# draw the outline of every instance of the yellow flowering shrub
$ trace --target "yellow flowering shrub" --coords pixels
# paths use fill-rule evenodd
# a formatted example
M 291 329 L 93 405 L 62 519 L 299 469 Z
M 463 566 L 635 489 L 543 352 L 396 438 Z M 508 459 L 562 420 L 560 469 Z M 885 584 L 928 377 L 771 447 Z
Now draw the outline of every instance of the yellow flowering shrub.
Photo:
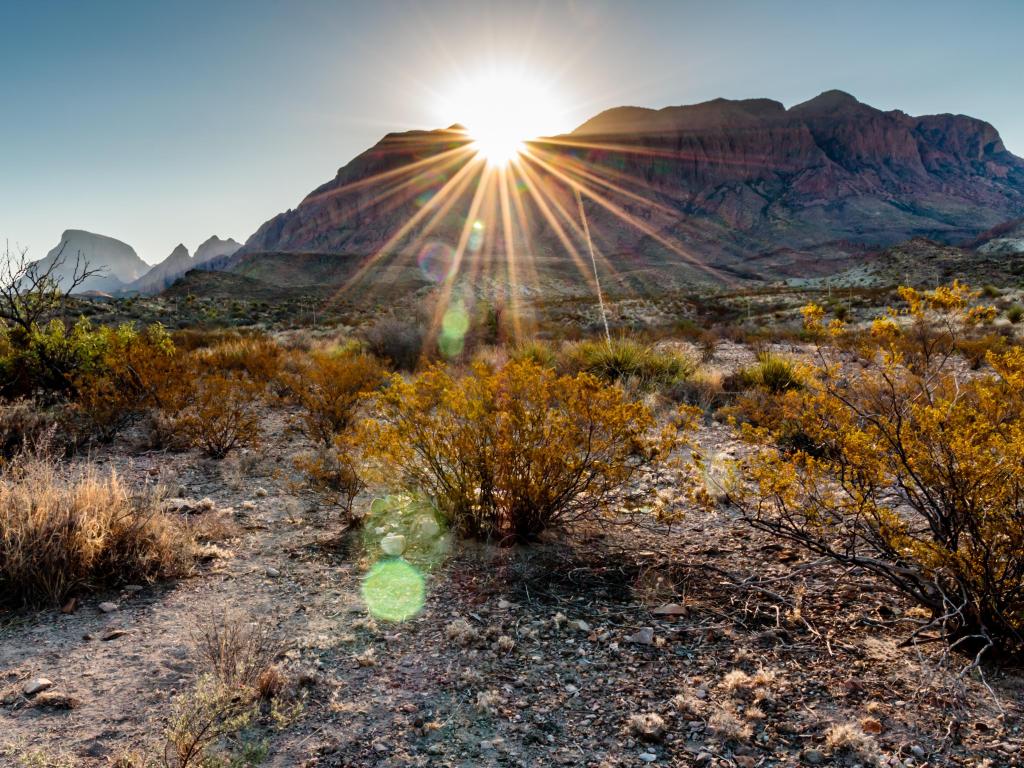
M 653 436 L 654 418 L 645 405 L 629 401 L 620 387 L 606 384 L 591 375 L 561 376 L 526 359 L 493 370 L 479 363 L 459 379 L 437 365 L 409 380 L 393 375 L 388 387 L 373 398 L 371 416 L 358 425 L 355 438 L 378 480 L 431 496 L 454 529 L 468 538 L 527 541 L 549 527 L 604 515 L 627 483 L 662 460 L 679 440 L 678 427 L 672 426 Z
M 827 349 L 819 349 L 821 361 L 805 379 L 804 387 L 784 392 L 771 401 L 772 418 L 742 426 L 745 437 L 759 449 L 744 465 L 743 479 L 731 488 L 731 496 L 755 525 L 799 543 L 817 554 L 878 574 L 932 612 L 927 631 L 939 631 L 961 649 L 976 652 L 994 647 L 1012 652 L 1024 649 L 1024 351 L 1019 346 L 988 354 L 989 372 L 969 372 L 950 356 L 964 330 L 991 316 L 987 309 L 973 304 L 976 295 L 960 284 L 924 293 L 901 289 L 909 309 L 875 322 L 854 364 L 830 358 Z M 786 431 L 804 436 L 800 446 L 778 439 Z M 804 315 L 813 323 L 822 319 L 812 311 Z
M 310 353 L 295 372 L 286 376 L 285 383 L 301 408 L 301 423 L 307 436 L 325 446 L 330 446 L 337 435 L 345 431 L 352 420 L 361 396 L 377 388 L 384 380 L 384 370 L 376 359 L 366 354 L 315 352 Z

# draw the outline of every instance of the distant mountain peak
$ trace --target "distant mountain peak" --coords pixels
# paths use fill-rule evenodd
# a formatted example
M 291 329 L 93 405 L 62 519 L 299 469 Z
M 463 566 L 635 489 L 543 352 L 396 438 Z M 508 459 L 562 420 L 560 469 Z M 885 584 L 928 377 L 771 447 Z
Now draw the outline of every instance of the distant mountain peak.
M 792 107 L 789 111 L 796 114 L 823 114 L 834 113 L 854 108 L 866 106 L 853 96 L 843 90 L 833 89 L 824 92 L 807 101 Z
M 105 293 L 115 292 L 143 274 L 148 267 L 131 246 L 115 238 L 79 229 L 65 229 L 59 243 L 42 259 L 37 262 L 41 271 L 48 269 L 58 258 L 62 262 L 55 270 L 53 274 L 62 289 L 67 290 L 70 286 L 76 268 L 85 265 L 98 272 L 75 289 L 82 293 L 90 292 Z

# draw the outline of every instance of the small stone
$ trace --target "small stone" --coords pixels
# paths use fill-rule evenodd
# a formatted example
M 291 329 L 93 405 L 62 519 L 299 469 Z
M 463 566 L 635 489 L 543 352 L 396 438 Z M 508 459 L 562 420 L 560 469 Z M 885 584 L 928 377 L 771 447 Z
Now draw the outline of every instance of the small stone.
M 639 754 L 639 759 L 647 763 L 654 763 L 657 759 L 657 755 L 651 752 L 643 752 Z
M 144 590 L 144 587 L 141 585 L 137 585 L 134 584 L 130 585 L 126 585 L 123 589 L 123 591 L 129 594 L 135 594 Z
M 257 487 L 254 492 L 254 495 L 259 498 L 267 497 L 268 493 L 266 489 L 262 487 Z
M 654 629 L 651 627 L 643 627 L 635 633 L 626 638 L 626 641 L 631 643 L 645 645 L 652 645 L 654 642 Z
M 514 604 L 503 598 L 498 601 L 497 605 L 498 609 L 502 610 L 506 610 L 513 607 Z
M 910 750 L 913 755 L 918 758 L 922 758 L 926 756 L 926 751 L 919 745 L 914 745 L 910 746 Z
M 577 630 L 581 632 L 588 633 L 591 631 L 591 627 L 586 621 L 582 620 L 576 620 L 574 623 Z
M 114 612 L 118 610 L 117 604 L 110 602 L 103 602 L 98 605 L 98 609 L 103 613 L 109 613 Z
M 121 629 L 113 629 L 101 635 L 100 639 L 104 641 L 109 641 L 114 640 L 129 634 L 127 630 Z
M 268 567 L 266 570 L 266 575 L 271 578 L 277 578 L 281 575 L 279 569 L 272 567 Z
M 695 765 L 700 766 L 707 765 L 711 763 L 713 759 L 713 754 L 706 752 L 700 752 L 695 759 Z
M 667 603 L 652 610 L 652 615 L 667 616 L 688 616 L 689 610 L 684 606 L 673 603 Z
M 815 749 L 804 751 L 803 756 L 803 760 L 809 764 L 815 765 L 820 764 L 824 761 L 824 756 L 822 752 Z
M 52 688 L 53 684 L 50 680 L 42 677 L 29 680 L 25 683 L 22 690 L 25 696 L 29 696 L 30 697 L 49 689 Z
M 396 557 L 402 555 L 406 547 L 406 539 L 404 535 L 391 533 L 382 538 L 380 544 L 381 548 L 385 555 Z

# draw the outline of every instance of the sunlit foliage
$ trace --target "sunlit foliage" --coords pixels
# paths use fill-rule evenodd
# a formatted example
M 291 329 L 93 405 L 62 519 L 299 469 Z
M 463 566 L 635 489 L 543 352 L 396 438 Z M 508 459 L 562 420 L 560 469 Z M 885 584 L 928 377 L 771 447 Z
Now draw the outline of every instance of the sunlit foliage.
M 732 488 L 732 497 L 755 524 L 835 560 L 878 574 L 932 612 L 929 630 L 941 632 L 964 650 L 1024 648 L 1024 350 L 1018 347 L 987 355 L 991 370 L 970 373 L 954 355 L 959 340 L 995 315 L 968 287 L 958 284 L 928 292 L 900 289 L 907 307 L 875 321 L 869 334 L 855 337 L 840 323 L 825 324 L 824 312 L 813 306 L 804 311 L 808 329 L 854 351 L 854 362 L 819 348 L 819 362 L 800 388 L 786 390 L 764 405 L 773 412 L 744 428 L 745 437 L 760 448 L 746 464 L 745 481 Z M 797 448 L 784 438 L 797 433 L 805 439 Z
M 389 387 L 375 398 L 373 416 L 360 424 L 358 440 L 380 479 L 431 495 L 456 531 L 467 537 L 495 540 L 529 540 L 550 526 L 600 516 L 629 481 L 664 458 L 679 438 L 674 426 L 655 437 L 649 436 L 655 421 L 645 405 L 629 401 L 620 388 L 607 385 L 590 375 L 561 376 L 528 361 L 518 361 L 495 371 L 477 363 L 467 375 L 457 379 L 441 367 L 432 367 L 409 382 L 394 376 Z

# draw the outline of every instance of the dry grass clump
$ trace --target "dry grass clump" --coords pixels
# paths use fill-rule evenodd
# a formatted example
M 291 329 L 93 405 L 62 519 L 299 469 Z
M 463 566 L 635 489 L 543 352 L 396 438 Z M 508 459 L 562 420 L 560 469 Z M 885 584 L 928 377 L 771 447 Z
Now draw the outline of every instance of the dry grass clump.
M 833 752 L 848 752 L 869 761 L 876 759 L 879 752 L 877 744 L 873 738 L 865 733 L 859 725 L 853 723 L 833 724 L 827 732 L 825 738 L 825 747 Z
M 744 742 L 749 741 L 753 735 L 753 726 L 738 714 L 731 702 L 727 702 L 718 706 L 708 719 L 707 724 L 711 732 L 717 736 L 727 741 Z
M 267 621 L 251 621 L 242 616 L 225 611 L 221 613 L 212 613 L 199 622 L 194 634 L 194 640 L 198 653 L 218 681 L 232 688 L 270 689 L 276 687 L 276 679 L 281 671 L 271 672 L 275 660 L 283 651 L 282 645 L 276 638 L 273 626 Z
M 0 600 L 10 604 L 28 606 L 60 604 L 73 594 L 122 583 L 146 581 L 177 576 L 188 570 L 192 561 L 191 541 L 181 525 L 160 510 L 158 498 L 134 496 L 116 474 L 102 475 L 92 466 L 72 477 L 61 476 L 53 462 L 41 457 L 24 457 L 6 470 L 0 483 Z

